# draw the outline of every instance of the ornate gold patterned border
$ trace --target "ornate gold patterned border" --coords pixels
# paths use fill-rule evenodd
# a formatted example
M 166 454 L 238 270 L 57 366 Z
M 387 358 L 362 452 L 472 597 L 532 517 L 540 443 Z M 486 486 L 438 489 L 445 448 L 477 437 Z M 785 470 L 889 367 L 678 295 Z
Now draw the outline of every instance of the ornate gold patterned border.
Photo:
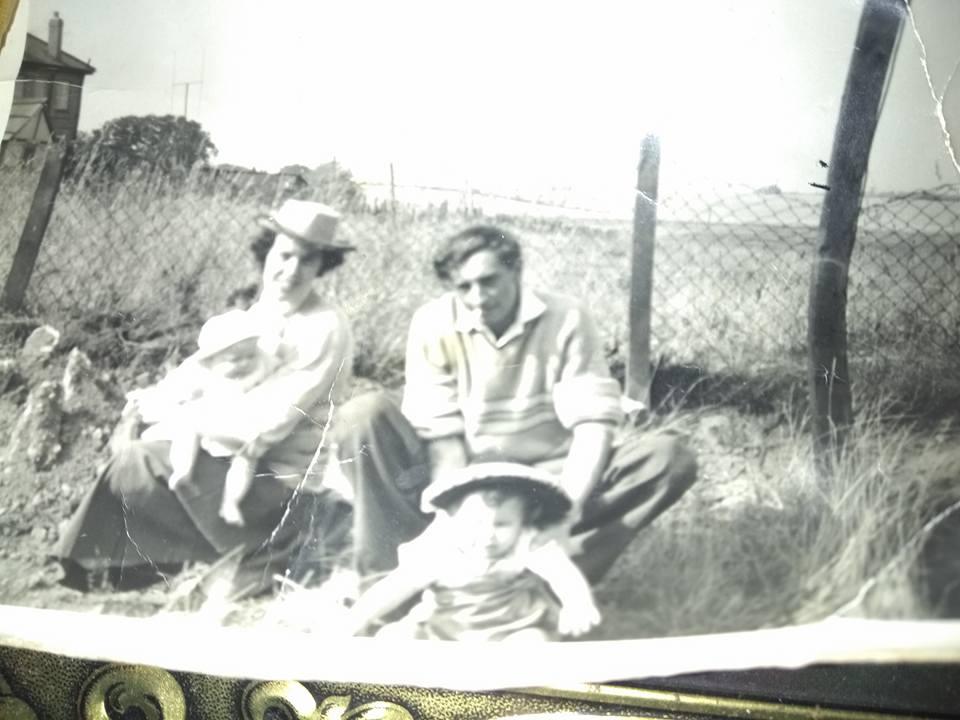
M 0 50 L 4 49 L 9 30 L 12 26 L 17 10 L 19 4 L 19 0 L 0 0 Z
M 168 671 L 153 667 L 95 662 L 28 650 L 0 647 L 0 720 L 37 720 L 68 718 L 83 720 L 122 720 L 138 718 L 145 720 L 360 720 L 419 720 L 423 718 L 457 718 L 481 720 L 517 717 L 565 718 L 576 717 L 666 718 L 750 718 L 754 720 L 867 720 L 893 717 L 885 714 L 601 685 L 586 685 L 576 688 L 476 693 L 405 687 L 314 682 L 242 680 Z

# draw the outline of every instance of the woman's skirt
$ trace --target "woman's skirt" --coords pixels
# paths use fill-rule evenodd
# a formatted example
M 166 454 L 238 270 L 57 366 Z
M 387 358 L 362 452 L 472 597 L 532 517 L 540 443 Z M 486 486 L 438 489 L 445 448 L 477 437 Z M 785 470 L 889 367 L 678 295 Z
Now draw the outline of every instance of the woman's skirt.
M 168 441 L 132 441 L 116 452 L 98 474 L 97 479 L 66 526 L 53 556 L 65 564 L 65 584 L 82 587 L 92 574 L 104 573 L 117 586 L 142 584 L 147 577 L 154 580 L 189 563 L 213 563 L 228 553 L 242 557 L 234 584 L 244 595 L 269 588 L 275 574 L 302 576 L 324 562 L 332 565 L 332 556 L 345 547 L 349 539 L 350 508 L 329 494 L 300 491 L 279 481 L 267 470 L 259 468 L 251 489 L 240 505 L 245 524 L 241 527 L 226 523 L 218 516 L 230 458 L 215 458 L 200 450 L 191 476 L 171 491 L 167 481 L 171 471 Z

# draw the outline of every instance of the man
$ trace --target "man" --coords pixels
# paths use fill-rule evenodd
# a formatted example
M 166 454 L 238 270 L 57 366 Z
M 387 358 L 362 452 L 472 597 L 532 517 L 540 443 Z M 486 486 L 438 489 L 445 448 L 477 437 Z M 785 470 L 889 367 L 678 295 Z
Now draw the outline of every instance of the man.
M 354 487 L 354 534 L 356 569 L 362 577 L 389 571 L 397 565 L 397 546 L 417 536 L 431 520 L 419 508 L 421 490 L 444 472 L 476 462 L 503 460 L 528 464 L 556 472 L 574 504 L 569 531 L 575 559 L 591 582 L 599 579 L 639 530 L 677 500 L 696 478 L 694 457 L 675 436 L 623 432 L 615 448 L 614 439 L 623 420 L 618 383 L 611 378 L 594 324 L 579 301 L 523 287 L 521 247 L 512 235 L 494 226 L 474 226 L 448 239 L 434 261 L 435 272 L 451 291 L 419 308 L 411 321 L 406 358 L 406 383 L 401 411 L 383 395 L 371 395 L 348 402 L 338 413 L 339 458 Z

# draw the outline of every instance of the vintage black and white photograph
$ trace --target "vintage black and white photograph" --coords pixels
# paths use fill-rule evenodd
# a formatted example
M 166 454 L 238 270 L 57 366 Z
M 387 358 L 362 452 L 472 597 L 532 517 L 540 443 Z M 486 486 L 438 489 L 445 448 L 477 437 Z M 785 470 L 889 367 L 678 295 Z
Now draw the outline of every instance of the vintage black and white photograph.
M 8 109 L 0 162 L 0 605 L 335 638 L 522 643 L 612 641 L 752 631 L 847 618 L 898 621 L 960 618 L 960 7 L 951 0 L 510 3 L 18 0 L 4 44 L 0 107 Z

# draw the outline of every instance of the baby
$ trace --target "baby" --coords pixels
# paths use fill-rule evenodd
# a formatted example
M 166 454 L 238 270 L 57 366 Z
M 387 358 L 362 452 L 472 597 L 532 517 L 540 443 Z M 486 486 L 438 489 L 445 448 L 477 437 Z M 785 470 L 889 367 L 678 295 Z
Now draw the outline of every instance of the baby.
M 233 311 L 210 319 L 201 330 L 198 340 L 199 349 L 155 386 L 128 394 L 128 400 L 134 403 L 142 418 L 150 426 L 140 435 L 143 440 L 167 440 L 171 442 L 170 459 L 172 469 L 168 485 L 172 491 L 191 475 L 200 447 L 215 457 L 232 457 L 224 486 L 220 515 L 226 522 L 237 525 L 245 524 L 239 505 L 252 484 L 257 462 L 237 454 L 239 450 L 200 436 L 191 426 L 191 415 L 202 413 L 205 403 L 223 404 L 229 402 L 261 382 L 272 370 L 270 359 L 258 348 L 258 336 L 243 311 Z
M 400 621 L 382 627 L 377 636 L 454 640 L 546 640 L 581 635 L 601 621 L 588 582 L 557 541 L 543 538 L 538 530 L 559 523 L 569 511 L 572 502 L 550 474 L 515 463 L 482 463 L 448 474 L 426 489 L 422 501 L 424 511 L 437 513 L 435 519 L 419 537 L 399 548 L 399 566 L 362 595 L 348 612 L 346 628 L 354 635 L 423 591 L 423 599 Z

